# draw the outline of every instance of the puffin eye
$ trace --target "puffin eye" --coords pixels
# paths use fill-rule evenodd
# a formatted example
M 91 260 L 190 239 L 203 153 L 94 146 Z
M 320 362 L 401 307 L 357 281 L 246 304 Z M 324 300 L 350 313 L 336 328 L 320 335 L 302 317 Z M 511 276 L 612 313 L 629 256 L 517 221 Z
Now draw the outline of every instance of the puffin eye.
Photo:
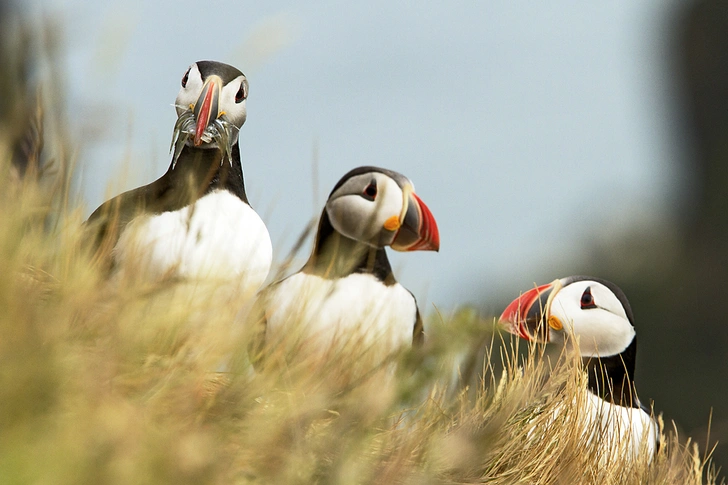
M 372 179 L 371 181 L 363 191 L 362 195 L 366 200 L 374 201 L 377 195 L 377 188 L 376 179 Z
M 246 83 L 242 82 L 238 91 L 236 94 L 235 98 L 235 102 L 238 103 L 242 102 L 246 97 L 245 88 L 245 84 Z
M 184 75 L 181 81 L 181 85 L 183 88 L 186 87 L 187 81 L 188 83 L 190 69 L 188 69 Z
M 589 309 L 596 308 L 596 306 L 590 287 L 587 287 L 583 293 L 581 297 L 580 303 L 582 309 Z

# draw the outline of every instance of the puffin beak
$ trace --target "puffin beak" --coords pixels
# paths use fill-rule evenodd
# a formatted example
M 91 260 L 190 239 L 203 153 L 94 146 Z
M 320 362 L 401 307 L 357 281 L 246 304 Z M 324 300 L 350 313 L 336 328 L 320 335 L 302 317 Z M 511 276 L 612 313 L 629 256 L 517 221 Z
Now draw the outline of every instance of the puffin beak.
M 437 225 L 433 216 L 429 209 L 424 203 L 414 192 L 411 186 L 406 186 L 403 191 L 404 197 L 403 211 L 399 218 L 399 226 L 390 246 L 397 251 L 433 250 L 439 252 L 439 233 Z M 392 219 L 397 219 L 394 215 Z M 385 223 L 385 228 L 389 228 Z
M 507 331 L 528 341 L 549 342 L 549 331 L 551 327 L 561 329 L 561 324 L 556 317 L 550 317 L 550 308 L 552 300 L 561 288 L 561 280 L 556 280 L 549 284 L 539 286 L 525 292 L 507 306 L 500 317 L 499 321 Z
M 206 129 L 219 115 L 219 98 L 221 89 L 223 84 L 221 78 L 213 75 L 208 77 L 205 82 L 199 98 L 195 104 L 194 111 L 196 122 L 196 126 L 194 138 L 194 146 L 200 146 L 203 141 L 202 137 Z

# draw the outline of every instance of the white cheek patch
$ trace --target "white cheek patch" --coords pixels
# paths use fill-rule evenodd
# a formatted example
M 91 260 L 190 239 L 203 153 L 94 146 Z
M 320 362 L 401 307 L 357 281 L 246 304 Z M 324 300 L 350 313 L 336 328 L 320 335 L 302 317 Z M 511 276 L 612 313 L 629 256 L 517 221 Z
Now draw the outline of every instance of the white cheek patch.
M 373 219 L 373 202 L 369 201 L 358 195 L 349 195 L 335 199 L 327 204 L 326 209 L 333 227 L 340 233 L 349 238 L 361 241 L 366 241 L 371 239 L 370 235 L 374 232 L 376 223 Z
M 562 340 L 565 331 L 569 336 L 578 340 L 580 354 L 585 357 L 605 357 L 619 354 L 625 350 L 631 343 L 635 336 L 635 331 L 628 319 L 621 304 L 611 292 L 597 291 L 596 286 L 587 284 L 581 285 L 573 284 L 562 289 L 555 297 L 550 308 L 550 313 L 560 319 L 564 326 L 564 330 L 557 332 L 552 330 L 553 341 Z M 597 308 L 582 309 L 580 303 L 581 295 L 587 286 L 591 287 Z M 616 308 L 612 299 L 618 303 Z M 608 309 L 600 305 L 608 305 Z
M 246 121 L 246 101 L 245 99 L 238 103 L 235 102 L 235 98 L 239 90 L 242 83 L 248 84 L 244 76 L 239 76 L 225 85 L 221 90 L 219 106 L 221 111 L 225 111 L 225 118 L 236 126 L 240 127 Z M 246 86 L 246 97 L 248 90 Z
M 629 320 L 623 306 L 617 297 L 607 288 L 600 284 L 591 285 L 592 294 L 597 305 L 602 308 L 628 321 Z
M 616 355 L 624 351 L 634 339 L 635 333 L 633 327 L 624 319 L 607 311 L 599 309 L 592 309 L 594 316 L 599 318 L 598 324 L 591 322 L 582 322 L 577 319 L 574 323 L 574 333 L 579 335 L 580 351 L 583 356 L 591 357 L 608 356 Z
M 393 216 L 399 217 L 402 210 L 402 193 L 395 181 L 381 173 L 370 173 L 353 177 L 342 185 L 330 198 L 326 205 L 326 210 L 332 225 L 338 232 L 345 236 L 358 241 L 367 242 L 379 240 L 386 220 Z M 374 200 L 370 200 L 362 196 L 367 186 L 371 183 L 372 179 L 376 180 L 377 194 Z
M 190 105 L 194 105 L 197 101 L 202 91 L 203 84 L 200 72 L 196 64 L 193 64 L 190 68 L 188 75 L 188 79 L 185 87 L 181 87 L 176 99 L 175 104 L 178 115 L 183 111 L 189 109 Z

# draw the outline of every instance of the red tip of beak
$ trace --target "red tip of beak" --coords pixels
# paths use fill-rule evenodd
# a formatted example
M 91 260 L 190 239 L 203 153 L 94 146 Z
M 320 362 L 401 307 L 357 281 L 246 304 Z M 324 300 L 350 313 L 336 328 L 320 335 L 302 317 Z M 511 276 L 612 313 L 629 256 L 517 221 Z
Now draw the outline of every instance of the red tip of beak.
M 439 235 L 439 231 L 434 217 L 429 209 L 423 201 L 413 192 L 411 195 L 417 202 L 421 216 L 421 224 L 419 232 L 420 237 L 416 243 L 407 250 L 413 251 L 416 250 L 430 250 L 439 251 L 440 244 Z
M 545 284 L 527 291 L 521 295 L 507 306 L 499 318 L 500 323 L 506 324 L 505 326 L 506 330 L 526 340 L 532 340 L 533 338 L 528 331 L 526 323 L 526 317 L 530 309 L 538 299 L 540 295 L 550 288 L 553 284 Z
M 210 121 L 212 100 L 215 91 L 214 88 L 214 82 L 211 81 L 208 85 L 202 104 L 197 116 L 197 121 L 194 139 L 194 146 L 199 146 L 202 142 L 202 136 Z

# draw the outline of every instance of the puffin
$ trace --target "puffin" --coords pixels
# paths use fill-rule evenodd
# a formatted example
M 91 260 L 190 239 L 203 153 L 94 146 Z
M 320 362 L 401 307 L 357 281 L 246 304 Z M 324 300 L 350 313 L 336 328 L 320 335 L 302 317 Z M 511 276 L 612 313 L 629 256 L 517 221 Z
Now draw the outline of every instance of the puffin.
M 245 75 L 235 67 L 216 61 L 197 61 L 185 71 L 174 105 L 177 113 L 170 150 L 172 157 L 166 173 L 152 183 L 123 193 L 105 202 L 92 213 L 85 224 L 97 259 L 108 262 L 109 269 L 154 281 L 166 279 L 239 281 L 241 291 L 252 295 L 260 288 L 268 274 L 272 259 L 272 246 L 267 227 L 251 206 L 246 194 L 239 148 L 239 131 L 246 119 L 246 101 L 250 87 Z
M 397 251 L 438 251 L 440 243 L 437 224 L 429 208 L 416 194 L 412 182 L 399 172 L 372 166 L 361 166 L 346 173 L 333 188 L 322 212 L 310 257 L 298 272 L 263 289 L 256 303 L 257 331 L 249 349 L 253 356 L 253 363 L 261 363 L 273 349 L 283 349 L 288 358 L 295 351 L 298 355 L 313 356 L 350 355 L 372 351 L 378 358 L 390 355 L 400 349 L 423 344 L 424 338 L 423 324 L 415 297 L 396 280 L 385 249 L 387 245 Z
M 570 276 L 528 290 L 507 306 L 500 317 L 500 321 L 508 331 L 526 340 L 578 348 L 583 369 L 587 373 L 588 391 L 584 402 L 580 404 L 586 412 L 586 428 L 582 436 L 601 438 L 603 448 L 614 451 L 618 445 L 627 451 L 627 457 L 634 459 L 644 451 L 651 460 L 659 449 L 659 428 L 650 411 L 638 398 L 634 378 L 637 346 L 633 312 L 625 294 L 616 284 L 596 277 Z

